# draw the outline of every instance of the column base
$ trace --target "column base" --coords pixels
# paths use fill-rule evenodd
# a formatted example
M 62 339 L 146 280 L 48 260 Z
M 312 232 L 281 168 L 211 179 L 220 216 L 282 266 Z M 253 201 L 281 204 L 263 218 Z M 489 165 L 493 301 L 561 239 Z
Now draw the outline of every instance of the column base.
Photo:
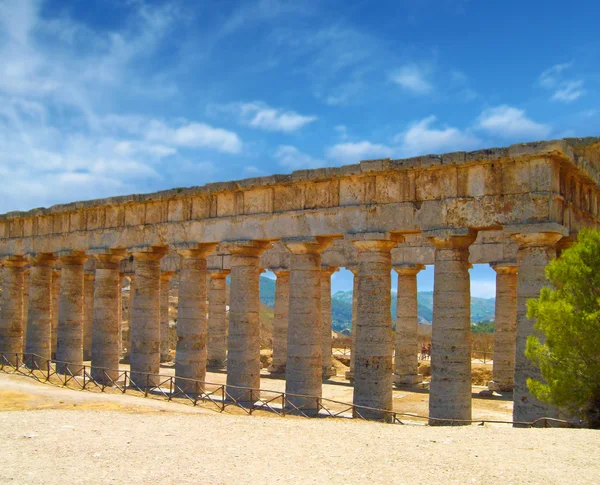
M 490 391 L 503 392 L 513 392 L 514 388 L 514 384 L 512 383 L 504 383 L 492 381 L 489 381 L 487 385 L 487 386 Z
M 408 388 L 415 387 L 419 384 L 423 382 L 423 375 L 419 374 L 414 374 L 400 375 L 394 374 L 394 383 L 395 387 L 400 388 Z
M 323 379 L 329 379 L 327 378 L 333 377 L 337 375 L 337 369 L 333 365 L 329 367 L 323 367 L 322 371 L 322 375 Z
M 207 363 L 207 370 L 211 370 L 215 371 L 220 370 L 225 370 L 226 368 L 226 360 L 208 360 Z

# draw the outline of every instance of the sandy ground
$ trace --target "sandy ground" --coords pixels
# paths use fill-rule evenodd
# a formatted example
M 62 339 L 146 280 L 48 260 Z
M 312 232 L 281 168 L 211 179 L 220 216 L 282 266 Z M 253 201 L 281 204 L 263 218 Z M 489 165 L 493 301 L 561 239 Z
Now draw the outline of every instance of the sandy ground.
M 494 483 L 597 484 L 600 476 L 600 432 L 588 430 L 549 429 L 514 429 L 502 426 L 476 426 L 453 428 L 388 425 L 356 421 L 248 416 L 220 414 L 204 409 L 124 395 L 112 395 L 75 391 L 38 383 L 26 377 L 0 374 L 0 438 L 4 446 L 0 460 L 0 483 L 39 484 L 175 484 L 208 483 L 220 484 L 279 483 L 386 483 L 403 484 Z

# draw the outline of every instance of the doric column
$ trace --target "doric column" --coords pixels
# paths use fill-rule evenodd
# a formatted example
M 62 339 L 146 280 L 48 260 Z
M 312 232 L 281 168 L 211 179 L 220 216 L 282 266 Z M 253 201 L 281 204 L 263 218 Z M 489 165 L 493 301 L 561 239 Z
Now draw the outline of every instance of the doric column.
M 127 326 L 126 339 L 125 343 L 126 351 L 125 355 L 128 362 L 129 360 L 132 346 L 131 337 L 131 326 L 133 310 L 133 302 L 135 291 L 135 275 L 133 274 L 128 275 L 129 279 L 129 287 L 127 319 Z
M 119 353 L 119 357 L 121 357 L 123 353 L 123 295 L 122 290 L 124 273 L 119 273 L 119 277 L 117 285 L 118 299 L 118 337 Z
M 331 243 L 331 239 L 320 237 L 312 238 L 298 238 L 282 241 L 291 253 L 290 262 L 290 277 L 289 310 L 286 373 L 286 393 L 322 397 L 322 324 L 321 301 L 321 252 Z M 305 411 L 317 411 L 317 401 L 293 396 L 286 396 L 288 403 Z
M 539 401 L 530 395 L 527 386 L 527 378 L 542 380 L 539 369 L 525 356 L 525 351 L 527 339 L 530 335 L 536 335 L 543 341 L 543 335 L 534 328 L 535 321 L 527 318 L 527 299 L 538 298 L 542 287 L 548 285 L 545 274 L 545 267 L 556 255 L 554 247 L 563 235 L 557 232 L 536 232 L 538 233 L 520 234 L 512 236 L 520 246 L 517 252 L 518 275 L 517 294 L 517 320 L 513 407 L 513 421 L 520 422 L 529 422 L 542 417 L 558 417 L 557 409 L 553 406 Z
M 394 374 L 394 382 L 397 387 L 410 387 L 422 382 L 422 375 L 418 375 L 418 311 L 417 288 L 417 273 L 426 267 L 420 264 L 403 264 L 393 267 L 398 275 L 395 345 Z
M 83 322 L 83 360 L 86 361 L 91 360 L 92 356 L 92 332 L 93 322 L 94 300 L 94 272 L 86 272 L 84 274 L 84 299 Z
M 345 268 L 353 273 L 352 309 L 351 324 L 351 349 L 349 370 L 345 374 L 345 378 L 351 381 L 354 379 L 354 370 L 356 351 L 355 353 L 356 345 L 356 325 L 358 309 L 358 284 L 359 280 L 358 271 L 358 265 L 354 266 L 348 266 Z
M 169 361 L 169 285 L 170 279 L 176 273 L 173 271 L 162 271 L 160 277 L 160 356 L 161 362 L 165 362 Z
M 51 300 L 51 353 L 53 360 L 56 356 L 58 325 L 58 312 L 60 296 L 60 287 L 61 271 L 58 269 L 54 269 L 52 273 Z
M 131 312 L 130 333 L 131 347 L 130 356 L 131 380 L 139 387 L 145 387 L 146 383 L 150 386 L 158 385 L 158 378 L 154 376 L 147 377 L 147 374 L 158 375 L 160 370 L 160 261 L 166 252 L 166 248 L 160 247 L 145 246 L 131 249 L 134 259 L 135 286 Z
M 402 241 L 402 237 L 383 233 L 354 234 L 348 238 L 358 250 L 358 281 L 355 358 L 354 369 L 354 394 L 353 401 L 355 405 L 387 410 L 392 410 L 393 364 L 393 343 L 391 309 L 391 272 L 392 268 L 391 249 Z M 379 419 L 388 419 L 388 413 L 359 410 L 358 412 L 364 417 Z
M 332 319 L 331 286 L 331 275 L 340 268 L 330 266 L 321 266 L 321 300 L 322 322 L 322 377 L 325 379 L 336 375 L 336 369 L 332 363 Z
M 495 330 L 494 334 L 493 379 L 488 386 L 490 390 L 496 390 L 502 392 L 512 392 L 514 384 L 516 337 L 517 302 L 517 267 L 516 262 L 502 262 L 500 263 L 492 263 L 491 266 L 496 272 Z
M 59 301 L 57 337 L 57 347 L 56 360 L 65 363 L 57 365 L 57 372 L 64 373 L 70 372 L 74 375 L 81 375 L 83 363 L 83 322 L 84 300 L 84 270 L 83 265 L 87 258 L 82 251 L 64 250 L 57 254 L 61 262 L 60 294 Z
M 94 252 L 96 259 L 95 282 L 93 300 L 93 313 L 91 359 L 93 378 L 101 382 L 110 382 L 118 379 L 119 373 L 120 345 L 121 338 L 119 317 L 120 313 L 120 262 L 124 256 L 124 250 L 103 250 Z
M 12 365 L 16 365 L 17 361 L 22 358 L 23 346 L 23 300 L 24 268 L 26 261 L 21 254 L 6 258 L 3 262 L 3 272 L 2 305 L 0 308 L 0 352 L 4 353 L 5 357 Z
M 231 253 L 230 263 L 231 267 L 230 300 L 228 345 L 227 368 L 227 393 L 234 399 L 240 401 L 249 401 L 251 397 L 249 390 L 232 387 L 236 386 L 253 389 L 252 398 L 257 399 L 260 386 L 260 333 L 259 313 L 260 309 L 259 288 L 259 277 L 261 273 L 259 255 L 271 245 L 267 241 L 237 241 L 224 243 L 223 248 Z
M 29 306 L 26 345 L 26 353 L 38 355 L 34 360 L 38 367 L 45 366 L 47 361 L 52 358 L 51 346 L 52 330 L 52 278 L 54 259 L 52 254 L 41 253 L 29 255 L 30 275 Z
M 216 243 L 204 243 L 177 249 L 181 257 L 177 333 L 176 359 L 175 366 L 176 384 L 183 392 L 192 393 L 201 393 L 204 388 L 203 384 L 206 376 L 207 350 L 207 306 L 206 299 L 207 295 L 206 286 L 207 275 L 206 266 L 206 257 L 217 247 Z M 185 381 L 185 379 L 192 379 L 203 383 Z
M 432 377 L 430 387 L 429 412 L 430 418 L 444 419 L 449 421 L 430 420 L 430 425 L 452 424 L 452 420 L 471 420 L 471 355 L 469 247 L 476 239 L 476 233 L 468 229 L 443 229 L 428 232 L 424 234 L 435 247 L 434 291 L 431 365 Z
M 30 289 L 30 270 L 27 266 L 24 269 L 23 298 L 23 348 L 25 351 L 26 345 L 27 336 L 28 320 L 29 305 Z
M 277 277 L 276 282 L 274 308 L 273 333 L 273 355 L 272 364 L 269 370 L 272 374 L 283 374 L 286 372 L 288 333 L 289 305 L 289 288 L 290 274 L 289 269 L 276 269 L 272 271 Z
M 216 270 L 209 273 L 208 308 L 207 367 L 211 369 L 221 369 L 225 368 L 227 359 L 227 346 L 228 330 L 227 307 L 226 303 L 227 299 L 227 284 L 226 280 L 229 270 Z

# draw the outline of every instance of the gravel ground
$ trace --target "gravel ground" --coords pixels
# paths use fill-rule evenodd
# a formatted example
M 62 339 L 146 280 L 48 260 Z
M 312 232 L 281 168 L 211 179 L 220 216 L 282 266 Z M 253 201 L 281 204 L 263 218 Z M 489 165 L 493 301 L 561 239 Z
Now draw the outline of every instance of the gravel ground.
M 327 483 L 462 484 L 469 483 L 598 484 L 600 475 L 600 432 L 588 430 L 549 429 L 514 429 L 506 427 L 479 427 L 441 428 L 417 426 L 396 426 L 352 421 L 227 415 L 170 403 L 145 400 L 131 396 L 103 395 L 74 391 L 36 383 L 24 377 L 0 375 L 0 438 L 4 444 L 0 464 L 0 484 L 168 484 Z

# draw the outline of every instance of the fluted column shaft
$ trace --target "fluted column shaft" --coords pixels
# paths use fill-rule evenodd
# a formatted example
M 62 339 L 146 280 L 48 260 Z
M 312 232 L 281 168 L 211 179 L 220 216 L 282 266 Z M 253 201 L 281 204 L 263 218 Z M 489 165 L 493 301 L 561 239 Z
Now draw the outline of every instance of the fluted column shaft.
M 129 277 L 129 291 L 127 319 L 128 324 L 127 326 L 128 330 L 125 343 L 126 349 L 126 354 L 127 358 L 130 358 L 132 345 L 131 336 L 131 326 L 133 311 L 133 303 L 135 292 L 135 275 L 131 274 Z
M 393 343 L 391 311 L 391 275 L 392 263 L 390 250 L 398 243 L 394 240 L 380 239 L 366 239 L 352 241 L 358 250 L 358 281 L 355 358 L 354 369 L 354 390 L 353 403 L 358 406 L 363 406 L 392 411 L 393 363 Z M 387 419 L 388 413 L 360 410 L 361 416 L 377 419 Z
M 57 345 L 58 321 L 58 312 L 60 296 L 60 287 L 61 271 L 55 269 L 52 273 L 51 302 L 51 350 L 52 359 L 56 357 Z
M 517 255 L 518 272 L 517 295 L 517 320 L 513 407 L 513 421 L 529 422 L 542 417 L 558 417 L 558 410 L 552 405 L 539 401 L 530 395 L 527 386 L 527 378 L 542 380 L 540 371 L 525 355 L 527 338 L 531 335 L 537 335 L 542 342 L 545 336 L 534 328 L 535 321 L 527 318 L 527 300 L 538 297 L 542 288 L 548 284 L 545 274 L 545 267 L 556 256 L 555 245 L 562 237 L 559 233 L 538 233 L 524 234 L 513 236 L 519 244 Z
M 172 271 L 162 271 L 160 277 L 160 356 L 161 362 L 167 362 L 169 359 L 169 319 L 169 295 L 170 279 L 175 273 Z
M 422 381 L 422 377 L 418 373 L 418 309 L 417 276 L 418 272 L 424 269 L 424 265 L 412 265 L 408 264 L 394 267 L 398 275 L 397 301 L 395 343 L 394 376 L 394 383 L 399 387 L 409 387 Z
M 349 368 L 345 375 L 346 379 L 353 380 L 354 376 L 354 371 L 356 351 L 356 326 L 358 307 L 358 284 L 359 280 L 358 271 L 358 267 L 352 267 L 354 268 L 347 267 L 347 269 L 353 273 L 353 281 L 352 304 L 351 329 L 351 348 Z
M 40 357 L 35 359 L 35 363 L 40 367 L 44 366 L 52 357 L 51 341 L 52 337 L 52 278 L 54 258 L 52 254 L 39 254 L 30 257 L 30 287 L 28 319 L 26 345 L 26 353 L 35 354 Z
M 0 352 L 4 353 L 6 358 L 12 365 L 16 365 L 18 359 L 22 359 L 21 355 L 23 351 L 23 296 L 24 274 L 24 267 L 26 262 L 21 255 L 16 256 L 12 256 L 4 260 L 4 264 L 3 271 L 4 275 L 2 297 L 2 305 L 0 309 Z
M 504 392 L 509 392 L 513 390 L 514 384 L 516 341 L 517 297 L 517 269 L 516 262 L 510 263 L 496 263 L 491 265 L 496 272 L 496 291 L 494 345 L 493 364 L 493 380 L 489 384 L 489 389 Z
M 121 338 L 119 317 L 120 293 L 120 262 L 123 257 L 123 252 L 98 254 L 95 275 L 95 281 L 93 303 L 92 343 L 91 350 L 92 377 L 101 382 L 107 382 L 118 379 L 119 373 L 120 343 Z
M 23 348 L 25 351 L 26 345 L 27 336 L 28 320 L 29 307 L 30 287 L 30 272 L 29 268 L 24 268 L 23 294 Z
M 230 270 L 223 270 L 219 271 L 211 271 L 208 281 L 209 286 L 208 291 L 208 318 L 207 357 L 207 367 L 211 369 L 222 369 L 226 367 L 227 353 L 228 325 L 227 312 L 227 276 Z
M 259 256 L 270 245 L 262 241 L 243 241 L 232 243 L 227 243 L 222 246 L 231 253 L 231 274 L 228 347 L 227 366 L 227 393 L 234 399 L 241 401 L 247 401 L 258 398 L 258 390 L 260 386 L 260 333 L 259 313 L 260 309 L 259 288 L 260 265 Z M 252 389 L 252 397 L 249 390 L 236 388 L 230 386 L 238 386 Z
M 203 391 L 206 374 L 207 354 L 207 298 L 206 283 L 207 279 L 206 258 L 213 250 L 217 244 L 204 244 L 194 249 L 179 250 L 181 261 L 179 295 L 179 305 L 177 325 L 177 340 L 175 371 L 176 379 L 176 384 L 182 391 L 190 393 L 198 393 Z M 188 378 L 203 382 L 197 383 L 184 380 Z
M 321 299 L 322 321 L 322 377 L 326 379 L 337 374 L 332 362 L 332 312 L 331 289 L 331 278 L 332 274 L 339 270 L 337 267 L 321 267 Z
M 458 230 L 456 231 L 441 231 L 435 236 L 429 237 L 430 241 L 435 247 L 435 262 L 431 366 L 432 376 L 430 387 L 429 417 L 448 421 L 429 420 L 431 425 L 452 424 L 452 420 L 471 420 L 471 353 L 469 247 L 475 240 L 476 234 L 471 232 Z
M 131 380 L 139 387 L 144 387 L 147 382 L 150 387 L 158 384 L 158 378 L 153 376 L 147 377 L 147 373 L 157 375 L 160 369 L 160 261 L 166 251 L 162 248 L 149 248 L 144 251 L 134 251 L 135 285 L 131 314 L 130 331 L 131 347 L 130 356 Z
M 92 348 L 92 332 L 93 322 L 94 300 L 94 273 L 90 273 L 84 272 L 84 300 L 83 323 L 83 361 L 91 360 Z
M 290 274 L 289 270 L 273 270 L 277 278 L 276 282 L 274 308 L 273 333 L 273 358 L 271 368 L 269 369 L 271 373 L 285 373 L 286 369 L 287 356 L 289 308 L 289 288 Z
M 57 371 L 63 373 L 81 374 L 83 362 L 83 328 L 84 294 L 84 270 L 83 265 L 87 258 L 82 252 L 67 251 L 59 255 L 62 267 L 61 273 L 57 336 L 57 347 L 56 360 L 69 364 L 57 364 Z

